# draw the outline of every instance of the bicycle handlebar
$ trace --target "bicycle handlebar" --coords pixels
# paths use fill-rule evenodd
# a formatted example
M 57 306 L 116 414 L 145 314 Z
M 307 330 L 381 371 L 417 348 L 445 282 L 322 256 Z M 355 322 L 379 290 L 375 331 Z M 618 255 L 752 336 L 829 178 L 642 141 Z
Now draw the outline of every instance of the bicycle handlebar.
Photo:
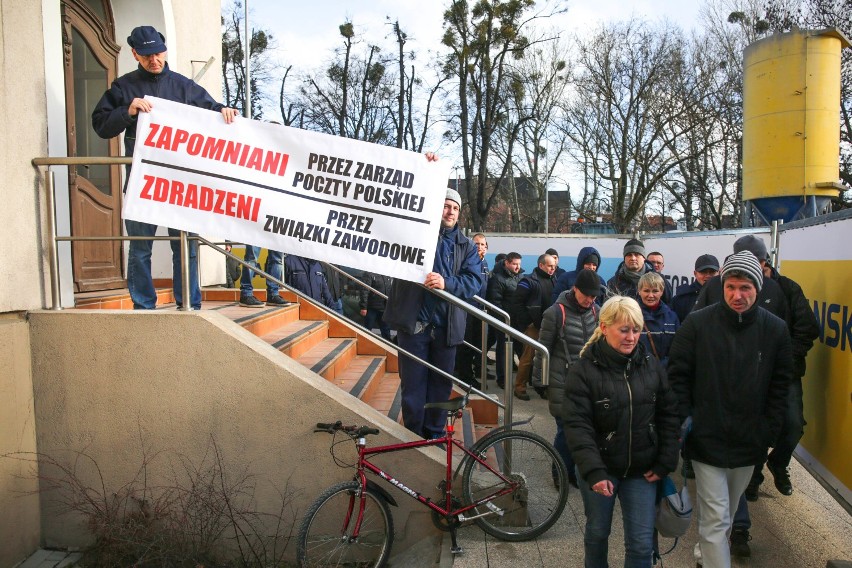
M 337 431 L 342 431 L 350 436 L 359 438 L 368 435 L 379 435 L 381 430 L 365 426 L 360 427 L 352 425 L 353 426 L 344 426 L 340 420 L 332 424 L 328 423 L 317 423 L 314 432 L 320 432 L 333 433 Z

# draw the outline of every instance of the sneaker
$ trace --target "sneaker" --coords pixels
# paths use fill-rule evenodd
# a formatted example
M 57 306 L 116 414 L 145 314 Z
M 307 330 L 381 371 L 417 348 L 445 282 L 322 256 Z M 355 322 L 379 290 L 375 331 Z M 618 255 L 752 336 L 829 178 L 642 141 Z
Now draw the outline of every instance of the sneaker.
M 760 483 L 761 482 L 754 479 L 752 479 L 749 483 L 745 491 L 745 496 L 747 501 L 754 502 L 758 500 L 758 496 Z
M 519 391 L 515 391 L 514 395 L 521 400 L 528 401 L 530 400 L 530 396 L 524 391 L 520 392 Z
M 684 479 L 695 479 L 695 473 L 693 469 L 691 459 L 684 459 L 682 465 L 681 474 Z
M 767 467 L 773 476 L 776 489 L 783 495 L 788 496 L 793 493 L 793 489 L 789 474 L 788 468 L 782 468 L 776 467 L 767 462 Z
M 291 303 L 283 299 L 280 295 L 276 294 L 267 294 L 267 298 L 266 305 L 269 306 L 285 306 Z
M 265 304 L 252 295 L 247 296 L 241 296 L 240 298 L 239 305 L 243 307 L 260 308 Z
M 742 528 L 734 527 L 731 534 L 730 543 L 730 551 L 732 556 L 747 558 L 751 556 L 751 552 L 749 542 L 751 539 L 748 529 Z

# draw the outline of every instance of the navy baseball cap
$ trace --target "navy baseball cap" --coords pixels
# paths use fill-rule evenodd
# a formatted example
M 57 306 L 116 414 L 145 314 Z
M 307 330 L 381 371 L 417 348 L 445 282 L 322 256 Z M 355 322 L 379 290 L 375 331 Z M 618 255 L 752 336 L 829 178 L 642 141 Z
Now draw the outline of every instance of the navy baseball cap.
M 137 54 L 145 56 L 165 52 L 166 48 L 164 36 L 151 26 L 140 26 L 133 29 L 130 35 L 127 39 L 128 44 L 135 50 Z
M 720 267 L 719 263 L 716 257 L 709 254 L 705 254 L 698 257 L 695 263 L 695 271 L 700 272 L 709 269 L 713 269 L 718 271 Z

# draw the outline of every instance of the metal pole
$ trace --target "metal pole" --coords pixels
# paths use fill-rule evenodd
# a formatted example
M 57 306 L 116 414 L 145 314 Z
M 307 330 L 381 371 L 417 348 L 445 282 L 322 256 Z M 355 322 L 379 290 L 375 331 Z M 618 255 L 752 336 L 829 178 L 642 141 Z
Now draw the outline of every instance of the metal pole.
M 182 311 L 188 311 L 192 309 L 191 303 L 190 274 L 190 248 L 186 232 L 181 230 L 180 235 L 181 269 L 182 297 L 182 305 L 178 309 Z
M 47 242 L 51 289 L 51 310 L 62 310 L 61 301 L 59 266 L 56 235 L 56 214 L 54 200 L 54 172 L 49 169 L 46 172 L 45 183 L 46 197 L 48 242 Z
M 244 116 L 247 118 L 251 118 L 251 95 L 250 91 L 251 87 L 250 76 L 250 42 L 249 13 L 248 0 L 244 0 L 244 5 L 245 11 L 244 18 L 245 40 L 244 48 L 245 82 Z
M 489 346 L 488 343 L 488 326 L 484 319 L 481 323 L 481 350 L 480 354 L 481 364 L 481 382 L 482 390 L 487 392 L 487 351 Z

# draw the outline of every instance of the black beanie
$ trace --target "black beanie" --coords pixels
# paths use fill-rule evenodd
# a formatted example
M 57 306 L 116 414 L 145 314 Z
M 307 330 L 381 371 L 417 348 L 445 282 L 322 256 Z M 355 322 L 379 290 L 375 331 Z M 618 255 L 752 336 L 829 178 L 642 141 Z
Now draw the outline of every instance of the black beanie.
M 574 287 L 587 296 L 598 297 L 601 293 L 601 289 L 600 280 L 596 272 L 589 269 L 583 269 L 578 273 L 574 283 Z

